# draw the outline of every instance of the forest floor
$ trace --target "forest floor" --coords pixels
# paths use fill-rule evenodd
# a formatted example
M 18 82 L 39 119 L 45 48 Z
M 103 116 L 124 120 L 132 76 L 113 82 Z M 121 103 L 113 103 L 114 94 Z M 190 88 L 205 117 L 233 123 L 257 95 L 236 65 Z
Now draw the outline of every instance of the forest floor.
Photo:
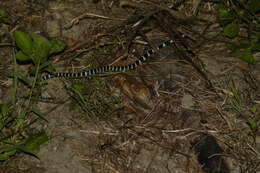
M 194 1 L 177 4 L 172 1 L 155 1 L 75 0 L 48 0 L 42 1 L 18 0 L 0 1 L 0 9 L 8 11 L 12 19 L 12 25 L 0 25 L 0 43 L 14 43 L 12 33 L 17 30 L 31 34 L 36 33 L 46 38 L 63 40 L 67 46 L 63 52 L 50 56 L 48 61 L 57 72 L 78 72 L 104 65 L 127 65 L 136 60 L 147 51 L 170 39 L 174 40 L 174 44 L 158 51 L 145 63 L 134 70 L 122 73 L 109 73 L 82 79 L 51 79 L 39 82 L 40 95 L 30 100 L 31 108 L 37 108 L 48 122 L 30 112 L 24 122 L 26 126 L 19 135 L 14 135 L 13 139 L 18 140 L 43 131 L 51 138 L 35 151 L 38 158 L 21 152 L 11 157 L 0 165 L 0 173 L 93 173 L 97 172 L 132 173 L 149 173 L 224 172 L 260 172 L 260 134 L 257 128 L 259 124 L 260 96 L 260 64 L 250 65 L 239 58 L 231 56 L 227 45 L 239 40 L 231 40 L 223 36 L 221 27 L 218 21 L 218 3 Z M 0 46 L 0 58 L 1 102 L 11 105 L 13 93 L 14 47 L 10 46 Z M 15 105 L 17 114 L 23 109 L 22 105 L 28 102 L 29 87 L 18 80 Z M 33 81 L 33 77 L 28 74 L 29 64 L 17 62 L 16 70 Z M 12 130 L 7 130 L 0 135 L 12 134 Z M 254 56 L 260 61 L 260 54 L 256 52 Z M 254 130 L 252 123 L 257 126 Z

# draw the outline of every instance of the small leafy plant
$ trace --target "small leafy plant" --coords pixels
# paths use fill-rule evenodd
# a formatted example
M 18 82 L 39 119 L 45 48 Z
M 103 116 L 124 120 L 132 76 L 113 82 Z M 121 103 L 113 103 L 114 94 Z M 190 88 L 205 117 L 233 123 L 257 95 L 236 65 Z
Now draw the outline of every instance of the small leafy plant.
M 259 111 L 256 105 L 254 105 L 248 108 L 248 106 L 246 106 L 245 100 L 242 95 L 237 88 L 234 87 L 230 89 L 234 97 L 232 103 L 233 107 L 236 111 L 237 112 L 239 117 L 243 118 L 245 121 L 245 122 L 249 128 L 249 134 L 253 139 L 255 142 L 257 133 L 259 131 L 260 119 L 259 114 L 260 116 Z
M 259 111 L 255 105 L 251 107 L 250 110 L 250 115 L 247 120 L 246 123 L 249 127 L 250 128 L 250 132 L 249 135 L 253 137 L 252 138 L 254 139 L 254 141 L 256 140 L 257 132 L 259 131 L 260 119 L 259 115 Z
M 86 86 L 86 83 L 82 82 L 78 82 L 73 84 L 69 87 L 67 87 L 68 91 L 71 96 L 76 102 L 83 110 L 87 116 L 94 120 L 106 119 L 117 112 L 116 110 L 118 110 L 121 106 L 119 100 L 109 92 L 106 83 L 109 81 L 105 80 L 108 78 L 92 78 L 88 80 L 90 81 Z
M 13 124 L 15 117 L 15 113 L 10 110 L 6 104 L 0 104 L 0 132 L 1 136 L 0 143 L 0 161 L 5 161 L 16 154 L 17 153 L 23 153 L 31 155 L 37 158 L 38 157 L 34 154 L 34 150 L 38 148 L 41 145 L 49 140 L 49 138 L 45 132 L 40 132 L 29 137 L 21 140 L 13 140 L 15 139 L 13 135 L 9 136 L 5 136 L 4 130 L 11 129 L 10 125 L 15 125 Z
M 40 119 L 47 121 L 42 113 L 36 108 L 31 104 L 31 98 L 33 93 L 40 91 L 36 89 L 38 85 L 39 74 L 44 71 L 50 69 L 50 66 L 47 61 L 50 55 L 61 52 L 66 46 L 64 42 L 59 40 L 49 40 L 44 37 L 40 35 L 34 34 L 30 35 L 24 32 L 16 31 L 14 34 L 15 42 L 18 48 L 18 50 L 15 55 L 14 62 L 14 75 L 12 95 L 12 103 L 9 107 L 7 104 L 0 104 L 0 161 L 2 162 L 7 160 L 18 153 L 22 153 L 31 155 L 37 158 L 34 152 L 34 150 L 44 143 L 49 140 L 49 136 L 44 132 L 34 132 L 27 135 L 26 131 L 32 123 L 28 118 L 31 114 L 34 114 Z M 29 84 L 30 89 L 29 94 L 29 99 L 21 105 L 17 104 L 17 90 L 18 82 L 17 78 L 23 81 L 23 83 Z M 24 64 L 30 64 L 30 74 L 35 76 L 32 83 L 29 79 L 18 73 L 18 70 L 16 60 Z
M 260 10 L 260 0 L 225 0 L 220 4 L 218 14 L 219 23 L 223 28 L 223 35 L 231 39 L 238 37 L 240 32 L 243 30 L 247 32 L 247 37 L 240 40 L 238 44 L 231 45 L 232 55 L 240 58 L 245 61 L 249 64 L 253 65 L 259 62 L 259 60 L 256 60 L 253 54 L 256 51 L 260 51 L 260 35 L 259 31 L 260 25 L 259 26 L 260 18 L 256 15 Z
M 0 9 L 0 25 L 2 23 L 7 24 L 11 24 L 12 23 L 11 19 L 9 15 L 6 11 Z
M 49 56 L 53 54 L 58 53 L 64 50 L 66 46 L 64 42 L 60 40 L 49 40 L 44 37 L 40 35 L 34 34 L 30 35 L 24 32 L 18 31 L 17 30 L 14 34 L 15 41 L 17 46 L 20 50 L 18 52 L 17 51 L 15 56 L 18 61 L 25 63 L 30 62 L 28 63 L 32 63 L 32 65 L 30 69 L 30 74 L 35 75 L 45 70 L 50 71 L 51 69 L 48 62 L 47 61 Z

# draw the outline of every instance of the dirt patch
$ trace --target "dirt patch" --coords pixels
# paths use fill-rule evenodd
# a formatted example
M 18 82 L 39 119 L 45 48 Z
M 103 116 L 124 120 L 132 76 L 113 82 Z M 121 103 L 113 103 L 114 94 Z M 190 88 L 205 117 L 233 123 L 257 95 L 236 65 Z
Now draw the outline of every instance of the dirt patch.
M 244 146 L 249 147 L 246 142 L 252 140 L 246 133 L 238 131 L 250 131 L 243 119 L 237 117 L 235 112 L 231 108 L 233 95 L 230 88 L 237 87 L 242 93 L 249 94 L 259 109 L 259 86 L 253 91 L 252 86 L 259 84 L 260 76 L 259 64 L 252 68 L 238 58 L 230 57 L 224 42 L 207 42 L 196 33 L 201 32 L 206 24 L 212 22 L 217 23 L 214 13 L 217 9 L 215 5 L 206 4 L 201 10 L 200 18 L 207 16 L 209 20 L 198 20 L 194 19 L 174 10 L 170 1 L 157 3 L 150 1 L 142 3 L 123 1 L 63 1 L 55 0 L 53 1 L 12 1 L 0 2 L 0 7 L 8 9 L 15 22 L 14 26 L 27 32 L 32 32 L 40 33 L 49 38 L 59 38 L 65 40 L 68 46 L 63 53 L 53 56 L 49 60 L 58 72 L 67 71 L 71 72 L 84 70 L 88 68 L 111 64 L 116 65 L 127 65 L 143 54 L 147 48 L 154 48 L 169 39 L 174 39 L 174 45 L 160 50 L 153 56 L 149 62 L 130 72 L 119 74 L 110 74 L 103 76 L 97 76 L 82 80 L 66 80 L 54 79 L 48 80 L 42 88 L 41 96 L 49 102 L 34 102 L 48 121 L 38 120 L 29 127 L 31 132 L 43 130 L 52 138 L 38 150 L 37 155 L 40 159 L 25 155 L 13 160 L 17 164 L 15 169 L 3 167 L 3 172 L 77 173 L 104 172 L 156 172 L 160 173 L 171 172 L 175 173 L 212 171 L 216 169 L 215 163 L 223 163 L 220 172 L 237 172 L 242 162 L 238 152 L 246 158 L 250 149 L 240 150 Z M 1 89 L 3 102 L 9 102 L 11 90 L 10 79 L 6 72 L 12 72 L 11 61 L 3 61 L 4 57 L 10 56 L 11 48 L 1 48 L 0 57 L 2 62 L 1 77 L 5 84 Z M 205 140 L 214 146 L 207 158 L 215 154 L 221 155 L 215 161 L 207 160 L 202 163 L 198 157 L 205 150 L 197 146 L 205 144 L 203 138 L 206 133 L 210 136 Z M 210 27 L 204 37 L 210 37 L 220 31 L 220 26 L 216 24 Z M 75 93 L 71 86 L 79 84 L 84 86 L 80 93 Z M 248 165 L 251 160 L 255 165 L 254 169 L 259 171 L 259 163 L 253 158 L 244 165 Z M 259 139 L 253 149 L 259 153 Z M 11 42 L 11 37 L 0 35 L 7 42 Z M 2 27 L 0 33 L 9 32 L 8 28 Z M 203 169 L 203 164 L 211 164 L 207 169 Z M 26 73 L 27 66 L 23 66 L 22 70 Z M 185 4 L 190 8 L 195 4 Z M 234 153 L 234 147 L 240 151 Z M 248 82 L 244 79 L 253 79 Z M 211 9 L 205 8 L 210 5 Z

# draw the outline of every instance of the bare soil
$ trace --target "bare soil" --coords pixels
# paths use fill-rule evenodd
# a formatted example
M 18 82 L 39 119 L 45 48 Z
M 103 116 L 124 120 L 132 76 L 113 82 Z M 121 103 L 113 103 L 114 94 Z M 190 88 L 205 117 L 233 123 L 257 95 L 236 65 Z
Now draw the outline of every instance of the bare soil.
M 175 45 L 162 49 L 145 64 L 130 72 L 105 76 L 96 76 L 90 79 L 78 80 L 72 80 L 50 79 L 43 87 L 42 98 L 51 98 L 50 102 L 35 101 L 35 105 L 43 112 L 49 122 L 39 120 L 31 126 L 29 134 L 35 131 L 45 130 L 52 138 L 37 151 L 38 159 L 28 155 L 19 155 L 10 161 L 15 163 L 15 168 L 11 168 L 5 165 L 1 165 L 0 172 L 61 173 L 80 173 L 111 172 L 120 173 L 149 172 L 154 173 L 215 172 L 241 172 L 241 165 L 248 167 L 256 172 L 260 172 L 259 162 L 260 158 L 260 137 L 258 132 L 256 139 L 256 145 L 251 146 L 252 139 L 248 136 L 249 129 L 243 118 L 237 116 L 231 105 L 233 97 L 230 87 L 236 87 L 245 95 L 250 95 L 259 109 L 260 93 L 259 85 L 260 77 L 260 68 L 259 64 L 253 67 L 249 66 L 241 60 L 230 56 L 216 18 L 217 4 L 204 3 L 200 8 L 197 18 L 190 17 L 197 4 L 191 2 L 180 7 L 179 11 L 169 10 L 173 3 L 164 1 L 139 1 L 51 0 L 40 1 L 34 0 L 11 0 L 0 2 L 0 8 L 8 11 L 15 22 L 12 26 L 1 26 L 0 31 L 1 42 L 12 42 L 12 38 L 7 33 L 19 30 L 31 33 L 38 33 L 48 38 L 58 38 L 64 40 L 69 45 L 63 53 L 50 57 L 50 61 L 58 72 L 81 71 L 96 66 L 109 64 L 124 65 L 131 63 L 144 53 L 147 48 L 152 48 L 169 39 L 175 39 Z M 5 47 L 0 49 L 1 73 L 1 100 L 7 103 L 10 98 L 11 79 L 9 74 L 12 70 L 11 48 Z M 83 105 L 68 88 L 79 82 L 83 82 L 87 87 L 82 94 L 87 101 Z M 209 161 L 203 157 L 216 154 L 220 155 Z M 21 66 L 19 70 L 25 74 L 28 66 Z M 84 53 L 78 57 L 74 56 L 80 52 Z

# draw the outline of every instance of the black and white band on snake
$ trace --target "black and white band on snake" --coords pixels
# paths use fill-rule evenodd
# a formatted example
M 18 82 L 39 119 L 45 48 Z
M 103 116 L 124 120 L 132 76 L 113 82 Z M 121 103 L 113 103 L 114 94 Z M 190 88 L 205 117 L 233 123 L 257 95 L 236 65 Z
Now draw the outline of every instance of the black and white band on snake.
M 142 56 L 140 56 L 140 58 L 131 64 L 130 64 L 126 66 L 103 66 L 92 69 L 89 70 L 76 73 L 60 73 L 48 74 L 42 77 L 43 80 L 47 80 L 53 78 L 76 78 L 85 77 L 97 74 L 101 74 L 107 72 L 123 72 L 134 69 L 141 65 L 142 65 L 142 63 L 148 60 L 156 51 L 152 49 L 150 49 Z M 168 40 L 158 46 L 156 49 L 159 50 L 165 47 L 170 46 L 173 42 L 173 40 Z

